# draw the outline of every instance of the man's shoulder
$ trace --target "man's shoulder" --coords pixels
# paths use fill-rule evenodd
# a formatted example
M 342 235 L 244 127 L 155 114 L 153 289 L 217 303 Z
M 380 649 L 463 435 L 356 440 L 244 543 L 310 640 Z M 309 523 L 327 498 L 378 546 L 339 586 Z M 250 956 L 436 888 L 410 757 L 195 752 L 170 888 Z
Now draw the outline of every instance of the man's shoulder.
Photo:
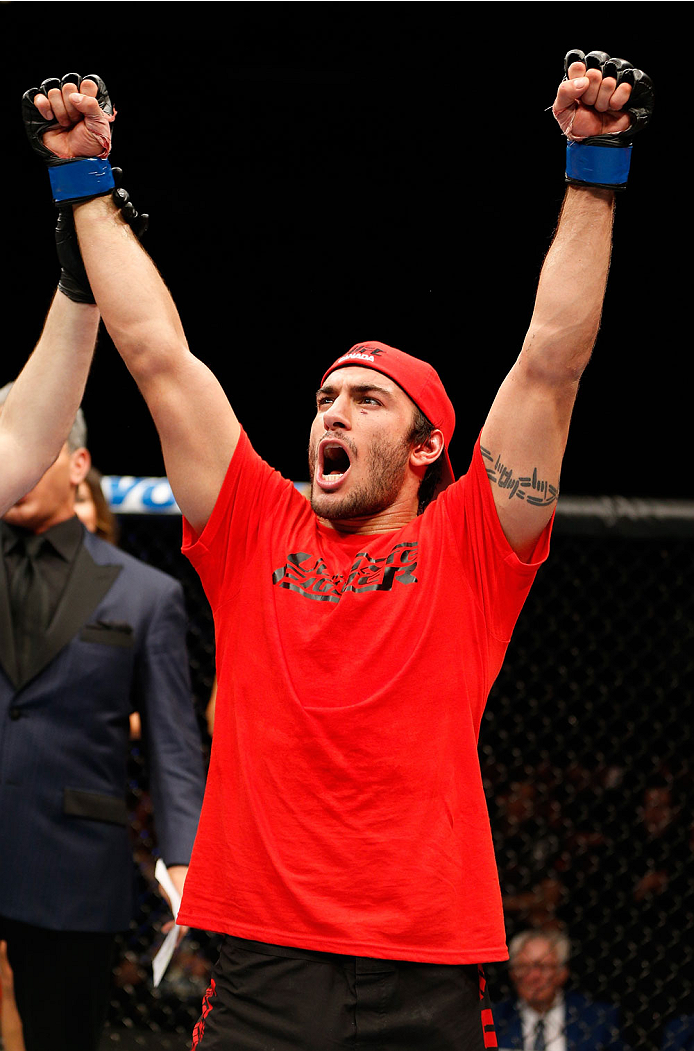
M 180 583 L 171 575 L 139 559 L 127 552 L 93 534 L 85 533 L 84 544 L 91 557 L 99 565 L 118 565 L 130 577 L 136 577 L 148 588 L 155 588 L 159 590 L 176 590 L 181 587 Z
M 608 1001 L 594 1000 L 585 994 L 578 991 L 567 991 L 564 998 L 567 1017 L 584 1017 L 588 1014 L 597 1017 L 605 1021 L 611 1020 L 617 1016 L 618 1010 L 616 1006 Z

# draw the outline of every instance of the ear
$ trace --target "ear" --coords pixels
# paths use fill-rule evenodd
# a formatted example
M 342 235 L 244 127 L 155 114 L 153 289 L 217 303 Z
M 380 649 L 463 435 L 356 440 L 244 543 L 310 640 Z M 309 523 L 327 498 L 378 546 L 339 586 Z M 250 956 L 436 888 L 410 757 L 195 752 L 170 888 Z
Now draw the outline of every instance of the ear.
M 70 482 L 76 488 L 85 478 L 91 465 L 91 457 L 89 451 L 85 448 L 79 448 L 70 454 Z
M 443 452 L 445 444 L 444 436 L 440 430 L 434 429 L 426 441 L 413 447 L 410 456 L 410 464 L 414 467 L 422 467 L 426 468 L 436 461 Z

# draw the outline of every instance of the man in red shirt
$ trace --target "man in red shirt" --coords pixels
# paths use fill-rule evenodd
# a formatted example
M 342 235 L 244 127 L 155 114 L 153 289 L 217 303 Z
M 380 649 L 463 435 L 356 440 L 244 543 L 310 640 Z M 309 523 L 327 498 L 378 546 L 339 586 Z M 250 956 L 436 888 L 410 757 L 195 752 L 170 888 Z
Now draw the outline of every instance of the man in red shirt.
M 615 191 L 626 183 L 631 135 L 646 119 L 651 86 L 641 72 L 602 53 L 569 53 L 553 110 L 569 140 L 566 196 L 555 239 L 546 258 L 527 338 L 484 423 L 467 475 L 455 481 L 446 450 L 454 429 L 454 409 L 433 367 L 383 343 L 363 342 L 325 365 L 310 437 L 311 502 L 257 456 L 214 375 L 190 353 L 174 304 L 155 269 L 103 195 L 101 167 L 91 191 L 63 164 L 53 188 L 57 200 L 71 199 L 86 270 L 109 332 L 149 405 L 161 438 L 167 473 L 184 517 L 184 550 L 199 572 L 215 616 L 218 686 L 214 740 L 205 800 L 179 921 L 226 935 L 193 1042 L 195 1047 L 316 1051 L 347 1047 L 476 1051 L 496 1045 L 481 964 L 507 957 L 500 895 L 477 756 L 477 737 L 483 708 L 534 575 L 547 554 L 562 459 L 577 387 L 596 339 L 609 264 Z M 90 140 L 105 157 L 110 136 L 103 81 L 65 79 L 31 91 L 43 159 L 82 157 Z

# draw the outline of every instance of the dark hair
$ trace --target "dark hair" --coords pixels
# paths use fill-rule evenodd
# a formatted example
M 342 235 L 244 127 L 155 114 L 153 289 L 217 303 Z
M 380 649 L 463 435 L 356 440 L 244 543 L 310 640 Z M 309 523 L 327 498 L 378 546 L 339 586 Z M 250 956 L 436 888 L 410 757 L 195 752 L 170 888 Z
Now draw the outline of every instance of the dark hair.
M 418 494 L 418 513 L 421 514 L 433 499 L 442 474 L 443 459 L 444 449 L 436 461 L 429 465 L 421 482 Z M 407 440 L 414 444 L 422 444 L 428 440 L 435 427 L 415 404 L 412 425 Z
M 84 480 L 89 489 L 96 511 L 96 535 L 114 544 L 118 544 L 119 536 L 119 531 L 117 519 L 111 510 L 101 485 L 102 475 L 95 467 L 91 466 Z

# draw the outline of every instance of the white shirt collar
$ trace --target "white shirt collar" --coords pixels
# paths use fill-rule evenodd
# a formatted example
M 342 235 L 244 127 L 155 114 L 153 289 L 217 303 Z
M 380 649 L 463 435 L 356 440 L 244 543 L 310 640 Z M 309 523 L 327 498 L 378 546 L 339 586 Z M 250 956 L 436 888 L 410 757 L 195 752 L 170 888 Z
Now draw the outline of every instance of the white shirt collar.
M 566 1051 L 565 1018 L 565 1004 L 563 994 L 559 993 L 556 997 L 548 1011 L 542 1015 L 523 1001 L 519 1001 L 519 1010 L 521 1021 L 524 1048 L 530 1049 L 534 1047 L 533 1042 L 537 1023 L 541 1017 L 545 1021 L 545 1039 L 546 1051 Z

